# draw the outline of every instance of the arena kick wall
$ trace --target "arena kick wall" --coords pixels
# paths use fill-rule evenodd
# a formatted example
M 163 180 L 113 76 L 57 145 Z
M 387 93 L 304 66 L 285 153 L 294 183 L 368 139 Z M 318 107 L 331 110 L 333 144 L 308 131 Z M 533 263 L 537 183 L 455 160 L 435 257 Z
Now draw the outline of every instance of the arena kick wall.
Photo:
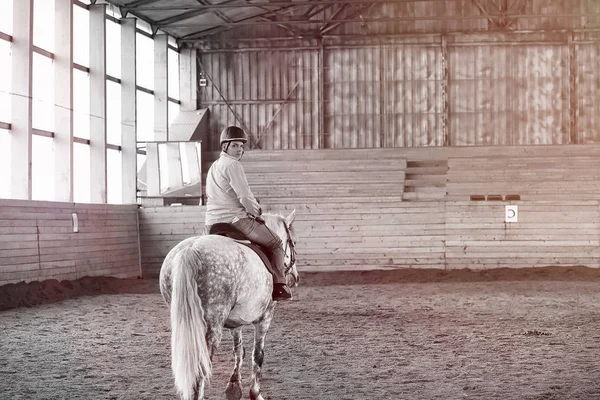
M 87 276 L 135 277 L 141 275 L 139 243 L 137 205 L 98 205 L 35 201 L 11 200 L 0 200 L 0 285 L 25 281 L 39 281 L 47 279 L 72 280 Z M 74 228 L 73 213 L 77 215 L 77 232 L 73 232 Z
M 503 267 L 517 268 L 555 265 L 560 266 L 582 265 L 600 268 L 600 145 L 572 145 L 568 146 L 515 146 L 384 149 L 250 151 L 243 158 L 250 184 L 266 210 L 283 214 L 297 209 L 296 228 L 299 236 L 298 265 L 301 270 L 408 268 L 466 268 L 481 269 Z M 199 206 L 140 208 L 140 235 L 143 275 L 157 276 L 165 254 L 182 239 L 203 232 L 204 207 Z M 518 205 L 518 223 L 505 223 L 505 205 Z M 506 195 L 519 195 L 521 200 L 506 200 Z M 483 196 L 484 200 L 470 200 L 473 195 Z

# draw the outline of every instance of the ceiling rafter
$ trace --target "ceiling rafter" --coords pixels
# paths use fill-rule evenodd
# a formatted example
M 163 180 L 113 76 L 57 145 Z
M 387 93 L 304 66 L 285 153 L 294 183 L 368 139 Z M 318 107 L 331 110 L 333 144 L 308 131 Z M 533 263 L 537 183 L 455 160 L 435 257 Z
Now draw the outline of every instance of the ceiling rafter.
M 213 4 L 211 3 L 190 5 L 162 6 L 148 6 L 144 5 L 133 7 L 131 3 L 123 7 L 125 8 L 137 11 L 189 11 L 219 9 L 257 8 L 270 7 L 300 7 L 307 6 L 338 5 L 341 3 L 356 4 L 366 4 L 370 3 L 377 4 L 387 4 L 431 2 L 443 2 L 448 0 L 372 0 L 368 1 L 362 0 L 302 0 L 292 1 L 274 0 L 272 1 L 250 2 L 226 2 Z M 137 0 L 140 1 L 148 1 L 155 2 L 161 0 Z
M 225 32 L 234 28 L 236 24 L 229 26 L 223 26 L 213 27 L 209 29 L 199 31 L 183 36 L 180 40 L 184 42 L 186 41 L 199 39 Z M 259 15 L 255 15 L 246 17 L 236 21 L 236 23 L 242 23 L 251 20 L 255 20 L 258 18 L 271 15 L 276 12 L 294 7 L 288 4 L 288 6 L 282 7 L 277 10 L 273 11 L 266 12 Z M 260 22 L 256 21 L 258 25 Z
M 203 15 L 207 14 L 212 13 L 227 23 L 232 23 L 234 22 L 219 11 L 210 8 L 210 4 L 203 0 L 196 0 L 201 5 L 206 6 L 208 8 L 196 9 L 179 14 L 156 22 L 156 26 L 167 26 L 173 23 L 193 18 L 197 16 Z M 232 3 L 238 0 L 229 0 L 225 3 Z
M 336 11 L 329 17 L 330 21 L 332 21 L 336 19 L 340 14 L 350 7 L 350 4 L 346 3 L 342 3 L 344 4 L 341 4 L 337 11 Z M 330 23 L 327 23 L 322 26 L 321 25 L 320 32 L 322 33 L 329 25 L 330 27 Z
M 367 23 L 400 22 L 430 21 L 469 20 L 486 19 L 492 17 L 499 17 L 523 19 L 550 18 L 569 18 L 592 17 L 597 17 L 597 14 L 587 13 L 551 14 L 529 14 L 525 15 L 515 14 L 496 15 L 498 14 L 478 15 L 446 15 L 414 16 L 391 16 L 371 18 L 344 18 L 337 21 L 341 23 L 354 23 L 352 22 Z M 283 21 L 249 21 L 237 21 L 229 25 L 248 26 L 265 24 L 279 24 Z M 314 20 L 296 19 L 291 19 L 284 22 L 288 24 L 310 24 L 317 23 L 321 24 L 331 22 L 327 19 Z M 209 27 L 214 27 L 215 23 L 198 23 L 196 24 L 190 24 L 172 25 L 178 28 L 189 28 L 206 26 Z M 251 17 L 247 19 L 255 19 Z
M 375 4 L 372 3 L 363 7 L 360 7 L 355 10 L 351 14 L 346 17 L 351 19 L 357 17 L 355 16 L 359 16 L 363 24 L 364 22 L 364 18 L 363 20 L 362 14 L 370 11 L 370 10 Z M 345 23 L 346 22 L 342 21 L 334 24 L 326 24 L 329 26 L 324 26 L 321 30 L 321 35 L 323 35 L 332 30 Z

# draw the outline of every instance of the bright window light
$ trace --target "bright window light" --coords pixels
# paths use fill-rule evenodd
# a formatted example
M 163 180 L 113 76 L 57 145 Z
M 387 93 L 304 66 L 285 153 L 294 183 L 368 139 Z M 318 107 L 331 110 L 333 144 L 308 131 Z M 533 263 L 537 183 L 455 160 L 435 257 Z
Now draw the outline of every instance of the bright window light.
M 138 85 L 147 89 L 153 90 L 154 86 L 154 41 L 151 39 L 139 33 L 136 36 L 136 73 L 137 85 Z
M 180 112 L 180 105 L 176 103 L 169 101 L 168 104 L 168 122 L 169 126 L 171 126 Z
M 107 149 L 107 202 L 113 204 L 122 204 L 122 156 L 121 151 L 112 149 Z
M 152 29 L 149 23 L 139 19 L 137 19 L 136 22 L 136 28 L 146 32 L 152 34 Z
M 121 26 L 110 20 L 106 20 L 106 62 L 107 74 L 116 78 L 121 78 Z
M 181 163 L 182 179 L 184 185 L 190 184 L 191 180 L 189 168 L 189 164 L 192 160 L 188 160 L 188 156 L 186 144 L 187 145 L 192 143 L 179 143 L 179 150 L 181 159 Z
M 11 194 L 11 138 L 10 131 L 2 129 L 0 129 L 0 198 L 10 198 Z
M 11 81 L 12 73 L 11 43 L 0 39 L 0 121 L 8 123 L 12 122 L 11 113 L 11 95 L 10 97 L 12 80 Z
M 52 59 L 34 52 L 33 57 L 33 85 L 32 89 L 33 93 L 32 120 L 32 124 L 33 128 L 54 132 L 54 63 Z
M 150 94 L 137 90 L 137 97 L 136 111 L 137 115 L 137 131 L 136 133 L 137 141 L 141 142 L 154 141 L 154 96 Z
M 55 0 L 34 0 L 33 43 L 34 45 L 50 52 L 54 53 L 55 43 Z
M 179 53 L 171 49 L 168 49 L 168 96 L 174 99 L 179 100 Z
M 121 84 L 111 81 L 107 81 L 107 143 L 117 145 L 121 145 L 122 130 L 121 123 Z
M 74 186 L 74 201 L 78 203 L 90 203 L 90 194 L 91 190 L 90 185 L 90 145 L 79 143 L 73 143 L 73 162 L 74 168 L 73 172 Z
M 73 11 L 73 59 L 75 63 L 88 67 L 89 67 L 89 50 L 90 44 L 89 29 L 89 12 L 88 10 L 78 6 L 74 6 Z
M 90 138 L 90 117 L 89 113 L 90 107 L 90 96 L 89 73 L 80 70 L 74 69 L 73 74 L 73 107 L 74 113 L 73 122 L 74 136 L 79 138 L 88 139 Z
M 33 135 L 32 140 L 32 200 L 54 200 L 54 184 L 55 180 L 54 173 L 54 142 L 53 138 L 43 136 Z
M 13 0 L 0 0 L 0 31 L 9 35 L 13 35 Z

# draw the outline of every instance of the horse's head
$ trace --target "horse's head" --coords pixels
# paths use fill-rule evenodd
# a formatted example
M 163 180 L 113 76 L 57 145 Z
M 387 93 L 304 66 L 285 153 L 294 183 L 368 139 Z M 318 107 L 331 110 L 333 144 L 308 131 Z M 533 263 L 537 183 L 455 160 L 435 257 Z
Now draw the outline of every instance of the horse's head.
M 285 258 L 285 272 L 288 286 L 297 286 L 299 282 L 299 275 L 296 268 L 296 247 L 297 241 L 294 229 L 292 225 L 295 218 L 295 209 L 286 217 L 279 215 L 267 213 L 262 215 L 268 228 L 272 230 L 281 240 L 284 246 Z

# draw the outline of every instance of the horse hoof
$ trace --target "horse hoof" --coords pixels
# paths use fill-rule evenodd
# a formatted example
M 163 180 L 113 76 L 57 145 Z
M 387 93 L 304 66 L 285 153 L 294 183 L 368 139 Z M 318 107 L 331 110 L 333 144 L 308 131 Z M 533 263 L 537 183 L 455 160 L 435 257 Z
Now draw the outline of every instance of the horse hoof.
M 240 400 L 242 397 L 241 381 L 236 381 L 234 382 L 229 382 L 229 384 L 228 384 L 225 392 L 227 400 Z
M 251 391 L 250 396 L 251 400 L 264 400 L 261 393 L 260 392 L 256 394 L 252 392 Z

